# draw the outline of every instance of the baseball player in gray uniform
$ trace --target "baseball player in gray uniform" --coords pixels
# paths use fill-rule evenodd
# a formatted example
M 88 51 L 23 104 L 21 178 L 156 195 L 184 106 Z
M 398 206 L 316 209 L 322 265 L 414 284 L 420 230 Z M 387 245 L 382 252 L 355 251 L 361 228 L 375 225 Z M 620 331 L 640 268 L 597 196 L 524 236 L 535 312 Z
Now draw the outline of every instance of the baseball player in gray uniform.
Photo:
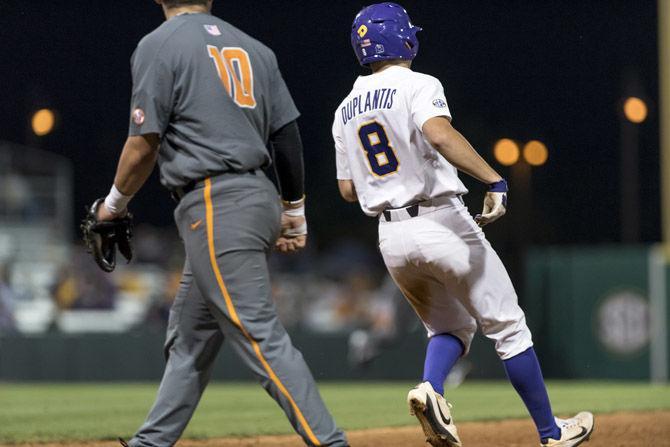
M 270 282 L 266 258 L 272 246 L 283 252 L 297 251 L 305 245 L 307 229 L 304 213 L 302 147 L 296 122 L 299 115 L 280 73 L 275 56 L 268 47 L 210 13 L 212 0 L 156 0 L 164 9 L 167 21 L 141 40 L 132 58 L 133 88 L 129 136 L 123 150 L 112 189 L 97 211 L 97 218 L 105 222 L 125 215 L 130 198 L 142 187 L 157 161 L 163 184 L 178 202 L 174 215 L 187 254 L 181 286 L 170 313 L 165 350 L 167 362 L 159 393 L 144 425 L 126 445 L 170 447 L 176 443 L 193 414 L 210 377 L 212 363 L 226 338 L 284 411 L 294 428 L 308 446 L 347 446 L 347 440 L 324 405 L 308 367 L 278 319 L 271 299 Z M 272 147 L 282 198 L 260 169 L 272 163 L 268 146 Z

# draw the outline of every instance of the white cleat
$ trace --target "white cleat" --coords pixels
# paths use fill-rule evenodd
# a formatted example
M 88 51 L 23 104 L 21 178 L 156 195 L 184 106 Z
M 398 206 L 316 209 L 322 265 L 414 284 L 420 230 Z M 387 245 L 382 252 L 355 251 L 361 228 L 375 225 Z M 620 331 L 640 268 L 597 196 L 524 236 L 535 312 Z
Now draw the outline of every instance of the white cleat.
M 575 447 L 589 440 L 594 428 L 594 417 L 592 413 L 588 412 L 580 412 L 574 417 L 567 419 L 563 419 L 555 418 L 557 424 L 561 430 L 561 439 L 554 439 L 550 438 L 541 444 L 541 447 Z
M 442 396 L 435 392 L 429 382 L 425 382 L 420 384 L 408 393 L 407 401 L 410 409 L 410 414 L 417 417 L 422 427 L 428 443 L 435 447 L 462 447 L 462 446 L 457 430 L 450 412 L 450 406 Z

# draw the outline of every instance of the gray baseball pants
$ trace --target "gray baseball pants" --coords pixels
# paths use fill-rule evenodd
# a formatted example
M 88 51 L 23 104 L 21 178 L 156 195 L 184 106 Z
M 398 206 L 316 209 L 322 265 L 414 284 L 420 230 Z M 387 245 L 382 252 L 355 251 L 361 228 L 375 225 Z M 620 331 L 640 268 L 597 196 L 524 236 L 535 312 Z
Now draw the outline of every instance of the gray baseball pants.
M 301 354 L 294 346 L 278 318 L 272 301 L 267 256 L 279 233 L 281 208 L 274 185 L 260 172 L 243 174 L 224 174 L 207 180 L 183 197 L 175 211 L 175 219 L 186 250 L 186 260 L 180 289 L 170 312 L 165 351 L 167 362 L 156 400 L 144 424 L 129 443 L 131 447 L 149 446 L 160 447 L 173 446 L 180 437 L 192 416 L 210 378 L 213 362 L 226 338 L 269 394 L 281 406 L 295 430 L 309 446 L 347 446 L 347 441 L 322 401 L 313 378 Z

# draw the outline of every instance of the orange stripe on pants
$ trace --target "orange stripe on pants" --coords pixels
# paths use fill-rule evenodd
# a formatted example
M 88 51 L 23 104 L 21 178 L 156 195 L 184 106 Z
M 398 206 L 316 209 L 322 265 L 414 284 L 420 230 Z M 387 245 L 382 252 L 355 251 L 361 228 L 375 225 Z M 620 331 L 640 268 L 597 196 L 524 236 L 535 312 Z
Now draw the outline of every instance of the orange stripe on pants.
M 274 372 L 262 353 L 260 346 L 250 335 L 244 327 L 238 315 L 223 279 L 222 275 L 216 260 L 216 255 L 214 243 L 213 210 L 211 195 L 211 178 L 205 180 L 204 196 L 206 208 L 206 221 L 208 245 L 211 265 L 221 292 L 224 298 L 228 312 L 232 321 L 239 329 L 251 345 L 257 357 L 261 363 L 269 377 L 289 402 L 306 433 L 311 442 L 316 446 L 321 446 L 321 444 L 314 434 L 294 400 L 279 378 Z

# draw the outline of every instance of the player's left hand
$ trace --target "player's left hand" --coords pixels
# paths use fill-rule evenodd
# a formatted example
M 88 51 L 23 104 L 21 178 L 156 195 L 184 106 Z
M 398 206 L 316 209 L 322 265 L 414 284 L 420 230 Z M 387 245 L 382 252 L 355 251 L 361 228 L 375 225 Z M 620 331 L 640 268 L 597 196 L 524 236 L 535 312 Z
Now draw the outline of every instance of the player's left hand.
M 112 272 L 116 265 L 116 248 L 130 262 L 133 256 L 131 243 L 133 218 L 125 209 L 122 217 L 112 215 L 112 219 L 108 219 L 104 210 L 101 214 L 101 209 L 105 209 L 104 199 L 97 199 L 91 206 L 81 224 L 82 235 L 89 252 L 93 255 L 95 261 L 104 272 Z M 108 209 L 107 213 L 111 214 Z
M 277 241 L 275 247 L 279 252 L 284 253 L 291 253 L 296 252 L 302 249 L 306 246 L 306 242 L 307 238 L 305 234 L 304 236 L 290 237 L 280 237 Z
M 112 221 L 119 218 L 125 217 L 127 214 L 127 209 L 122 212 L 123 213 L 118 214 L 114 214 L 107 208 L 103 202 L 98 208 L 96 215 L 98 222 Z
M 304 200 L 298 204 L 290 205 L 285 203 L 283 212 L 281 218 L 281 233 L 274 247 L 281 253 L 290 253 L 298 251 L 302 249 L 306 246 L 307 236 L 307 224 L 305 216 Z
M 489 185 L 489 190 L 485 195 L 482 213 L 475 216 L 475 220 L 478 225 L 482 227 L 500 218 L 506 213 L 507 199 L 507 193 L 508 189 L 506 181 L 504 179 Z

